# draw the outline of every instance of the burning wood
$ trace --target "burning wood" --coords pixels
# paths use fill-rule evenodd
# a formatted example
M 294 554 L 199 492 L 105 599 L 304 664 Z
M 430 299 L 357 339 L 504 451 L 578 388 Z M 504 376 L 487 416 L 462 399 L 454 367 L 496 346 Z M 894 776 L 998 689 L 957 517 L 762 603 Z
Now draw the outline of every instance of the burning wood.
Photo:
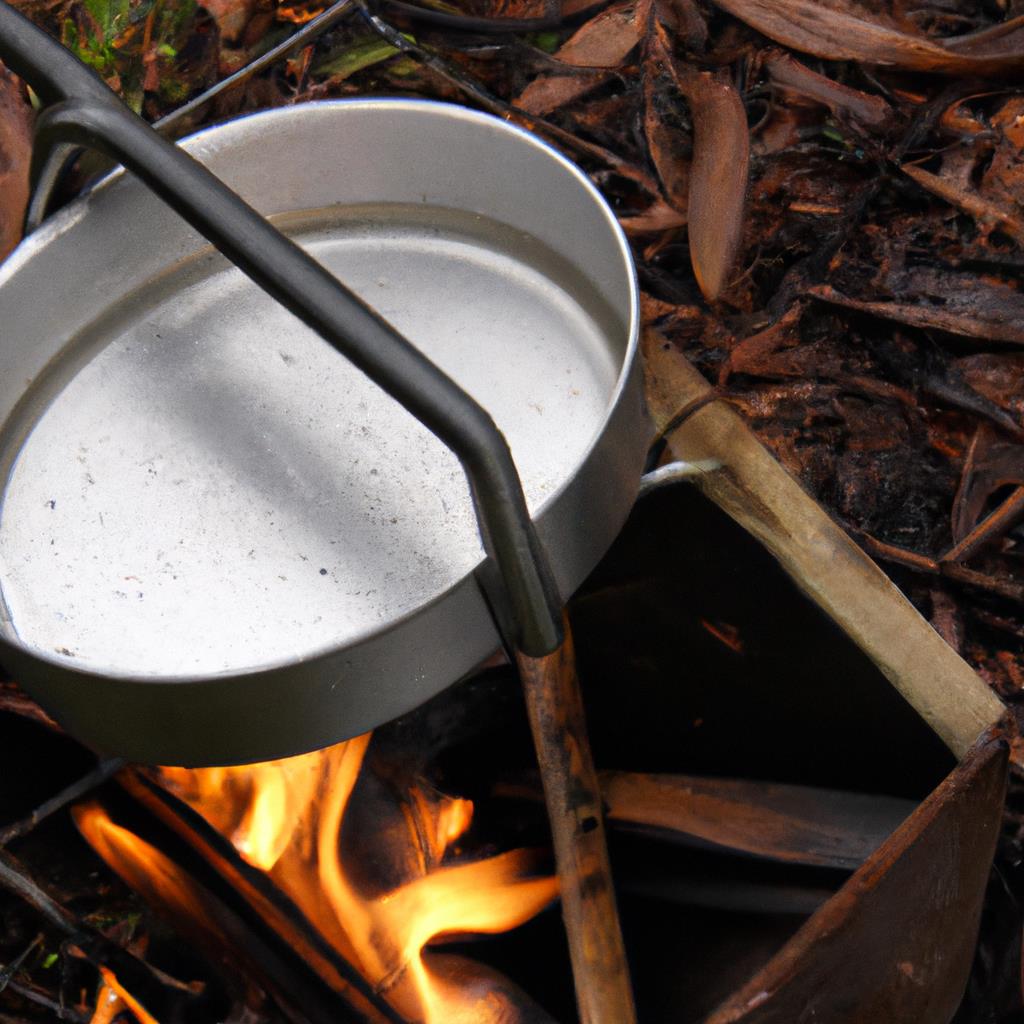
M 426 948 L 442 936 L 494 933 L 516 927 L 549 905 L 559 891 L 555 878 L 537 875 L 539 857 L 530 850 L 515 850 L 478 860 L 451 857 L 473 821 L 470 801 L 447 797 L 416 781 L 400 793 L 363 767 L 370 738 L 368 734 L 329 749 L 280 761 L 233 768 L 159 769 L 158 779 L 224 835 L 247 864 L 262 871 L 400 1019 L 430 1024 L 503 1022 L 536 1018 L 536 1010 L 513 1016 L 516 1001 L 529 1005 L 507 982 L 492 990 L 490 974 Z M 75 818 L 83 834 L 115 871 L 151 901 L 210 936 L 221 934 L 220 924 L 205 913 L 206 899 L 165 855 L 113 821 L 98 804 L 79 809 Z M 324 978 L 370 1019 L 379 1019 L 376 1009 L 324 964 Z M 271 925 L 299 945 L 302 936 L 289 935 L 289 922 L 266 907 Z M 354 817 L 369 827 L 352 830 L 345 826 Z

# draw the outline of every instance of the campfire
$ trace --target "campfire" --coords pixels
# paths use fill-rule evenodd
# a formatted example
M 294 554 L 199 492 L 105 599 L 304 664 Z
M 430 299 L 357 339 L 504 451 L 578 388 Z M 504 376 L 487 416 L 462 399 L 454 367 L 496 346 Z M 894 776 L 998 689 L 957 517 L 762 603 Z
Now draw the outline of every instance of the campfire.
M 618 893 L 642 1021 L 725 1021 L 715 1006 L 750 997 L 744 986 L 772 984 L 773 964 L 784 963 L 797 998 L 814 982 L 817 959 L 838 943 L 845 963 L 859 970 L 867 940 L 833 918 L 839 905 L 878 919 L 869 933 L 871 949 L 884 949 L 907 934 L 910 949 L 888 951 L 878 962 L 917 962 L 925 940 L 963 966 L 975 940 L 970 921 L 988 867 L 983 847 L 968 844 L 976 860 L 952 904 L 935 907 L 926 935 L 894 927 L 892 885 L 926 907 L 941 893 L 928 845 L 936 829 L 979 828 L 998 809 L 1000 762 L 991 745 L 968 755 L 953 784 L 928 796 L 951 765 L 949 754 L 856 648 L 821 626 L 819 614 L 743 532 L 687 488 L 644 499 L 612 554 L 573 605 Z M 75 823 L 93 849 L 200 958 L 169 979 L 166 960 L 151 961 L 145 944 L 154 926 L 139 931 L 127 962 L 107 945 L 87 946 L 77 925 L 68 933 L 102 969 L 103 985 L 89 1000 L 88 1024 L 157 1024 L 218 1019 L 197 1006 L 197 973 L 208 988 L 226 987 L 238 1021 L 377 1024 L 563 1024 L 575 1018 L 570 964 L 559 914 L 559 887 L 522 691 L 510 664 L 480 670 L 420 708 L 374 732 L 315 753 L 254 765 L 203 769 L 127 767 L 72 809 Z M 722 564 L 754 571 L 787 627 L 765 625 L 745 588 L 726 584 L 698 546 L 684 543 L 666 558 L 664 544 L 681 514 L 723 555 Z M 816 722 L 829 720 L 833 697 L 819 685 L 825 661 L 856 697 L 830 725 L 827 753 L 807 750 Z M 866 993 L 921 989 L 900 973 L 863 984 Z M 672 683 L 680 641 L 691 655 L 692 677 L 684 690 Z M 772 710 L 783 683 L 796 701 L 784 717 Z M 786 652 L 799 642 L 809 645 L 807 661 L 787 662 Z M 634 701 L 621 704 L 623 678 L 631 678 Z M 891 795 L 894 766 L 903 765 L 899 792 Z M 864 736 L 878 736 L 874 755 L 865 757 Z M 834 902 L 852 886 L 860 889 L 849 904 Z
M 459 845 L 473 822 L 473 802 L 435 791 L 423 780 L 397 790 L 364 766 L 371 735 L 367 734 L 322 751 L 252 766 L 198 769 L 161 768 L 156 774 L 157 781 L 193 808 L 227 839 L 246 863 L 263 872 L 400 1019 L 428 1024 L 507 1022 L 514 1019 L 507 1001 L 479 984 L 482 975 L 453 956 L 426 950 L 440 938 L 501 932 L 516 927 L 546 908 L 557 896 L 557 880 L 541 871 L 543 860 L 534 850 L 516 849 L 485 857 L 465 856 Z M 98 803 L 78 807 L 75 820 L 86 839 L 118 874 L 156 906 L 178 920 L 185 914 L 216 937 L 217 926 L 204 918 L 203 907 L 180 872 L 158 849 L 114 822 Z M 321 962 L 324 981 L 364 1012 L 372 1009 L 328 964 Z M 289 925 L 270 906 L 261 909 L 269 927 L 288 930 Z M 353 817 L 370 826 L 361 835 L 351 835 Z M 301 935 L 286 935 L 290 942 L 301 942 Z

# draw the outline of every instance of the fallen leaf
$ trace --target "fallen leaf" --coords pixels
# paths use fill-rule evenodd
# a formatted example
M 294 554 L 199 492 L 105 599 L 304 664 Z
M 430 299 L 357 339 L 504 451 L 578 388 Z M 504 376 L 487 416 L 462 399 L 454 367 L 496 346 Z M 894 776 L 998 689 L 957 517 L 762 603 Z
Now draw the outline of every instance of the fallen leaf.
M 686 72 L 675 77 L 690 106 L 694 128 L 694 139 L 688 208 L 691 263 L 700 289 L 709 302 L 717 299 L 727 284 L 734 267 L 742 236 L 749 161 L 749 135 L 743 103 L 734 86 L 726 78 L 707 72 Z
M 684 213 L 687 209 L 690 180 L 690 160 L 684 144 L 685 139 L 680 129 L 668 123 L 665 118 L 664 109 L 671 101 L 659 88 L 655 76 L 651 73 L 649 62 L 645 62 L 644 95 L 644 131 L 651 160 L 657 172 L 669 205 Z
M 233 45 L 239 42 L 255 11 L 257 0 L 203 0 L 201 6 L 207 10 L 217 24 L 222 42 L 228 45 Z
M 704 15 L 694 0 L 669 0 L 669 7 L 675 22 L 674 28 L 676 32 L 689 49 L 696 52 L 705 50 L 708 39 L 707 23 Z
M 948 50 L 962 55 L 976 57 L 991 61 L 1002 59 L 1012 62 L 1008 67 L 1020 67 L 1024 56 L 1024 14 L 1009 20 L 978 31 L 941 40 L 941 45 Z
M 782 348 L 796 344 L 799 339 L 798 329 L 804 307 L 802 303 L 795 303 L 780 319 L 763 330 L 744 338 L 732 349 L 719 370 L 718 382 L 719 386 L 724 386 L 733 372 L 759 375 L 764 360 Z
M 826 3 L 816 0 L 715 0 L 716 4 L 777 43 L 829 60 L 854 60 L 912 70 L 954 74 L 997 75 L 1024 67 L 1024 47 L 1020 43 L 1024 28 L 1024 15 L 991 30 L 937 41 L 924 37 L 910 35 L 871 15 L 857 4 L 836 0 Z
M 499 19 L 538 19 L 543 18 L 551 13 L 550 5 L 544 0 L 490 0 L 481 13 L 488 18 Z
M 567 74 L 556 73 L 538 77 L 531 82 L 514 103 L 519 108 L 537 116 L 546 114 L 572 101 L 608 79 L 607 69 L 619 68 L 641 40 L 650 7 L 650 0 L 626 0 L 604 10 L 588 21 L 554 54 L 556 60 L 577 70 Z
M 677 210 L 661 200 L 657 200 L 642 213 L 619 218 L 620 225 L 626 233 L 631 235 L 649 233 L 684 226 L 687 222 L 686 214 Z
M 610 76 L 607 72 L 585 69 L 570 75 L 556 75 L 540 76 L 533 80 L 515 102 L 516 107 L 536 116 L 546 115 L 578 98 L 607 81 Z
M 343 81 L 355 73 L 388 59 L 398 53 L 398 49 L 375 34 L 358 40 L 348 42 L 340 51 L 329 55 L 314 67 L 313 72 L 315 76 L 329 76 L 335 81 Z M 404 35 L 407 40 L 414 41 L 410 35 Z
M 1024 418 L 1024 353 L 1003 351 L 995 353 L 977 353 L 956 360 L 956 365 L 966 381 L 978 392 L 1019 418 Z
M 0 64 L 0 260 L 4 259 L 21 238 L 23 221 L 29 198 L 29 168 L 32 141 L 31 130 L 31 108 L 24 96 L 18 80 Z

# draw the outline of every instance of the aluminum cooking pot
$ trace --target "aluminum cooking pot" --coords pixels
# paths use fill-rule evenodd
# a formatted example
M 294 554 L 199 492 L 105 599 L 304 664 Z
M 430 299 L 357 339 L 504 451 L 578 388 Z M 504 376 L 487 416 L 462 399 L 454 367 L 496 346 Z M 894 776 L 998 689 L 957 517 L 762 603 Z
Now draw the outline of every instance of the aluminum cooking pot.
M 0 55 L 51 104 L 41 117 L 36 175 L 54 149 L 73 142 L 94 145 L 128 166 L 45 223 L 0 268 L 0 614 L 0 660 L 69 730 L 104 752 L 152 762 L 193 765 L 267 759 L 317 748 L 372 728 L 433 696 L 506 641 L 538 656 L 558 646 L 558 609 L 611 543 L 633 502 L 648 436 L 637 364 L 637 287 L 628 247 L 613 215 L 583 174 L 539 139 L 493 117 L 447 104 L 386 99 L 315 103 L 251 116 L 195 134 L 181 145 L 318 262 L 312 262 L 189 160 L 100 96 L 98 80 L 71 62 L 52 67 L 26 57 L 39 41 L 0 3 Z

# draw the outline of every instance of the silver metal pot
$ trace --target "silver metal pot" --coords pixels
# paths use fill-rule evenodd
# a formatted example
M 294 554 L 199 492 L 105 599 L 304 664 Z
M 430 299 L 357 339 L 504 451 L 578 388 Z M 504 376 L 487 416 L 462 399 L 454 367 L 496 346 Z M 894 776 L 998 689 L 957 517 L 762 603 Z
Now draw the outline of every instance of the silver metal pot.
M 197 765 L 283 757 L 341 740 L 401 714 L 456 680 L 500 645 L 480 578 L 488 572 L 465 477 L 455 456 L 413 416 L 243 275 L 136 178 L 117 172 L 93 192 L 49 220 L 0 267 L 0 446 L 4 484 L 0 514 L 1 661 L 72 731 L 102 751 L 153 762 Z M 561 598 L 589 572 L 621 526 L 635 495 L 647 438 L 637 361 L 638 293 L 628 247 L 611 212 L 583 174 L 539 139 L 493 117 L 446 104 L 386 99 L 309 104 L 251 116 L 199 133 L 182 145 L 379 312 L 490 413 L 507 439 Z

